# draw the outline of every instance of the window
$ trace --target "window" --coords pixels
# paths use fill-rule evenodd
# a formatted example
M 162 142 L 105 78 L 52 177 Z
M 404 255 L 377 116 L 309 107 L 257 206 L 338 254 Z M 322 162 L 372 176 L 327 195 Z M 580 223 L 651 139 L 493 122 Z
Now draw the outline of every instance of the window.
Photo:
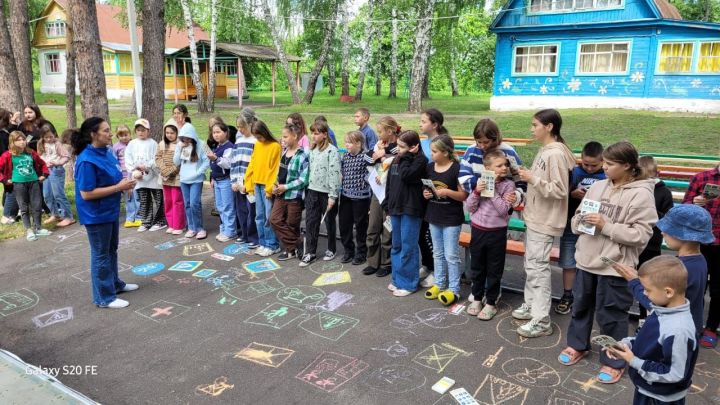
M 533 13 L 542 12 L 549 12 L 553 11 L 558 12 L 565 12 L 580 11 L 595 10 L 613 8 L 618 8 L 623 6 L 623 0 L 531 0 L 529 11 Z
M 65 22 L 61 20 L 57 20 L 53 22 L 46 22 L 45 27 L 46 36 L 49 38 L 64 37 L 66 29 Z
M 165 59 L 165 63 L 164 72 L 165 75 L 173 75 L 173 69 L 174 61 L 171 59 Z
M 57 53 L 49 53 L 45 55 L 45 61 L 46 73 L 51 74 L 56 74 L 61 73 L 60 60 L 60 55 Z
M 580 44 L 579 61 L 577 72 L 582 73 L 623 73 L 627 72 L 629 45 L 628 41 L 623 43 L 607 43 L 585 44 Z
M 115 55 L 113 54 L 103 52 L 103 61 L 104 71 L 106 74 L 111 73 L 116 73 Z
M 691 72 L 693 52 L 693 43 L 661 43 L 661 48 L 658 66 L 658 72 L 663 73 L 682 73 Z
M 236 76 L 237 74 L 237 67 L 236 63 L 230 62 L 217 62 L 216 65 L 216 72 L 223 73 L 224 73 L 229 76 Z
M 118 54 L 119 73 L 127 73 L 131 74 L 134 73 L 131 54 Z M 140 62 L 140 70 L 143 66 L 143 59 L 141 54 L 139 62 Z
M 703 73 L 720 73 L 720 42 L 705 42 L 700 44 L 700 53 L 697 70 Z
M 539 45 L 537 46 L 520 46 L 515 48 L 514 67 L 514 74 L 553 73 L 557 73 L 557 66 L 558 45 Z

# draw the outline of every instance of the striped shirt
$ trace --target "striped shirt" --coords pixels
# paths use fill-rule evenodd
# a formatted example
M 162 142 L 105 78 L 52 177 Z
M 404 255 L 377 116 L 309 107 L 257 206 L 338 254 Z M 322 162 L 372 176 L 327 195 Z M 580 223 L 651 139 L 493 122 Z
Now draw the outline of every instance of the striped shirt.
M 239 136 L 236 141 L 234 148 L 231 155 L 231 161 L 230 176 L 231 182 L 243 184 L 244 182 L 244 176 L 250 161 L 257 139 L 253 136 L 247 137 L 243 136 Z
M 466 192 L 471 193 L 475 188 L 478 180 L 485 168 L 483 162 L 484 151 L 475 145 L 467 149 L 462 158 L 460 171 L 459 180 L 463 188 Z M 510 160 L 511 167 L 520 166 L 523 164 L 517 152 L 508 144 L 503 143 L 498 147 Z M 521 185 L 515 184 L 521 187 Z

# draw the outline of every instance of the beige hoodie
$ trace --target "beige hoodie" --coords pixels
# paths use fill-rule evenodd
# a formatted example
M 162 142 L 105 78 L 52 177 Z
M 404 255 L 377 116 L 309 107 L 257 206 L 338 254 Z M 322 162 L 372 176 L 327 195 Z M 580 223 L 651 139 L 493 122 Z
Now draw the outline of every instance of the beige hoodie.
M 602 214 L 605 224 L 601 231 L 596 231 L 596 236 L 578 232 L 577 227 L 580 222 L 579 207 L 572 219 L 571 225 L 573 232 L 580 235 L 576 248 L 575 258 L 577 263 L 577 268 L 599 275 L 610 276 L 619 276 L 615 270 L 602 262 L 601 257 L 607 257 L 614 261 L 634 267 L 638 264 L 639 256 L 653 234 L 652 228 L 658 219 L 654 199 L 654 183 L 652 179 L 635 181 L 618 187 L 614 186 L 609 180 L 598 181 L 591 186 L 584 198 L 601 202 L 600 214 Z
M 528 184 L 528 190 L 525 197 L 526 204 L 523 214 L 523 218 L 527 228 L 546 235 L 561 236 L 567 223 L 567 218 L 570 172 L 575 166 L 575 158 L 572 152 L 563 142 L 553 142 L 541 148 L 534 160 L 531 170 L 533 177 L 532 182 Z

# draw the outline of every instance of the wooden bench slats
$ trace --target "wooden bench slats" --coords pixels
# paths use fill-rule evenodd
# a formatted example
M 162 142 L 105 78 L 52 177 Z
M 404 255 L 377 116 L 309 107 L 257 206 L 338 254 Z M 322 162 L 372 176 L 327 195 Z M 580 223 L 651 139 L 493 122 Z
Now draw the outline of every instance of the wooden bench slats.
M 506 245 L 506 253 L 509 254 L 519 256 L 524 256 L 525 250 L 524 243 L 521 241 L 510 240 L 509 238 Z M 471 233 L 467 232 L 461 232 L 459 240 L 459 245 L 465 248 L 470 249 Z M 551 251 L 551 255 L 550 260 L 556 262 L 559 260 L 559 248 L 553 247 Z M 469 266 L 469 263 L 465 265 Z

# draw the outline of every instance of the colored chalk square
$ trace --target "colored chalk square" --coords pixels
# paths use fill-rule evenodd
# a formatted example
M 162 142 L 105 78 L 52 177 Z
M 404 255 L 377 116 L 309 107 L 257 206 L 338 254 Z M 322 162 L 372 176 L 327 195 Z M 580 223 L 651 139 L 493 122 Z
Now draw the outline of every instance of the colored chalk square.
M 170 271 L 191 272 L 197 269 L 204 261 L 180 261 L 168 269 Z
M 337 272 L 323 273 L 313 282 L 312 286 L 322 286 L 338 284 L 351 282 L 351 277 L 349 272 L 345 271 Z
M 250 245 L 246 244 L 230 244 L 224 248 L 223 253 L 227 255 L 232 255 L 247 254 L 250 250 L 248 246 Z
M 278 263 L 271 259 L 264 259 L 249 263 L 243 264 L 243 266 L 247 271 L 255 273 L 276 270 L 281 268 Z
M 218 253 L 214 253 L 210 256 L 216 259 L 226 261 L 230 261 L 234 260 L 234 257 L 229 255 Z
M 132 272 L 136 275 L 141 276 L 150 276 L 162 271 L 165 267 L 164 263 L 154 262 L 150 262 L 152 263 L 147 263 L 136 266 L 132 268 Z
M 169 241 L 158 245 L 155 245 L 154 248 L 158 250 L 163 251 L 168 250 L 178 245 L 173 241 Z
M 206 278 L 217 272 L 216 270 L 208 269 L 204 269 L 202 270 L 197 272 L 193 274 L 194 277 L 205 278 Z

